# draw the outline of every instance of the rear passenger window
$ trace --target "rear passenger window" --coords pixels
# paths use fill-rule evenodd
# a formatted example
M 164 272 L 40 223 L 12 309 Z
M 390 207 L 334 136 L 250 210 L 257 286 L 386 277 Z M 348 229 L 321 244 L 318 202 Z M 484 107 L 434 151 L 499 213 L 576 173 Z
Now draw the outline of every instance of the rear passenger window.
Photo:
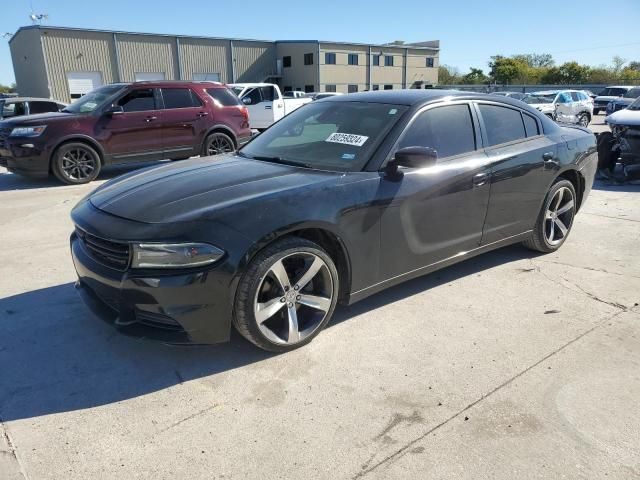
M 520 112 L 513 109 L 494 105 L 480 104 L 479 107 L 484 123 L 487 135 L 488 145 L 493 146 L 526 138 L 526 133 Z
M 202 103 L 190 89 L 182 88 L 173 88 L 169 89 L 162 89 L 162 97 L 163 95 L 165 109 L 189 108 L 202 106 Z
M 225 88 L 211 88 L 206 90 L 209 95 L 214 99 L 214 101 L 224 106 L 236 106 L 241 105 L 241 103 L 237 96 L 233 93 Z
M 125 112 L 133 112 L 154 110 L 156 109 L 153 89 L 136 89 L 131 91 L 123 97 L 117 102 L 117 105 L 122 107 Z
M 523 114 L 524 123 L 527 137 L 531 137 L 539 135 L 539 131 L 538 124 L 534 117 L 524 113 Z
M 31 101 L 30 100 L 29 105 L 30 114 L 46 113 L 59 111 L 59 108 L 57 104 L 53 102 Z
M 453 105 L 433 108 L 420 114 L 408 128 L 399 144 L 399 148 L 414 146 L 430 147 L 436 150 L 439 158 L 443 158 L 462 154 L 476 150 L 475 134 L 470 110 L 468 105 Z
M 580 101 L 581 99 L 578 93 L 579 92 L 571 92 L 571 96 L 573 101 Z

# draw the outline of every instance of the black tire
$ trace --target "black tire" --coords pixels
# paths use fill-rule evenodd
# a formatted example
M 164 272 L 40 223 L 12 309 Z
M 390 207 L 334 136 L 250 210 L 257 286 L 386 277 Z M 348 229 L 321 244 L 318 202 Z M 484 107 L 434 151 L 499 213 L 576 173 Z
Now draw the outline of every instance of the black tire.
M 598 137 L 597 141 L 598 163 L 598 170 L 607 170 L 612 173 L 618 158 L 618 151 L 614 149 L 614 138 L 612 132 L 603 132 Z
M 204 142 L 201 154 L 202 157 L 217 155 L 234 152 L 236 150 L 235 143 L 229 135 L 221 132 L 214 132 L 207 136 Z
M 239 283 L 235 301 L 233 323 L 240 334 L 257 346 L 265 350 L 275 352 L 286 352 L 300 347 L 312 341 L 322 330 L 330 320 L 334 312 L 337 301 L 339 289 L 339 279 L 337 270 L 331 257 L 318 245 L 308 240 L 297 237 L 286 237 L 266 247 L 253 258 L 248 266 Z M 330 275 L 330 291 L 331 297 L 328 308 L 322 319 L 317 319 L 311 327 L 312 331 L 303 339 L 295 343 L 277 342 L 265 335 L 259 326 L 256 318 L 255 311 L 259 296 L 263 294 L 265 284 L 273 266 L 284 259 L 295 258 L 296 255 L 311 255 L 319 258 L 324 262 L 323 271 L 324 276 Z M 266 321 L 263 320 L 263 325 L 273 320 L 277 322 L 286 322 L 287 306 L 292 304 L 283 303 L 281 310 Z M 275 299 L 286 294 L 283 290 L 273 295 Z M 303 306 L 296 303 L 293 307 L 300 315 L 300 310 Z M 303 286 L 297 293 L 304 294 L 308 287 Z M 309 286 L 317 281 L 315 276 L 308 284 Z M 297 294 L 291 289 L 289 293 Z
M 578 125 L 582 126 L 583 127 L 587 127 L 589 124 L 591 120 L 589 114 L 585 112 L 581 112 L 583 113 L 579 113 L 577 117 L 578 121 Z
M 51 169 L 58 180 L 66 184 L 72 185 L 89 183 L 95 179 L 99 175 L 101 168 L 101 161 L 98 152 L 88 144 L 80 142 L 71 142 L 61 146 L 54 152 L 51 162 Z
M 528 240 L 524 241 L 523 245 L 529 249 L 544 253 L 550 253 L 556 251 L 563 245 L 571 231 L 577 208 L 577 198 L 574 186 L 571 182 L 560 177 L 551 187 L 546 197 L 538 217 L 531 236 Z M 548 229 L 549 225 L 547 222 L 556 222 L 547 218 L 547 211 L 554 206 L 550 205 L 560 190 L 567 189 L 571 192 L 571 198 L 573 202 L 573 206 L 570 210 L 558 217 L 558 218 L 568 230 L 557 243 L 550 242 L 548 238 L 549 233 Z M 554 224 L 554 231 L 556 226 Z
M 598 109 L 593 109 L 593 115 L 595 116 L 599 114 L 600 110 Z

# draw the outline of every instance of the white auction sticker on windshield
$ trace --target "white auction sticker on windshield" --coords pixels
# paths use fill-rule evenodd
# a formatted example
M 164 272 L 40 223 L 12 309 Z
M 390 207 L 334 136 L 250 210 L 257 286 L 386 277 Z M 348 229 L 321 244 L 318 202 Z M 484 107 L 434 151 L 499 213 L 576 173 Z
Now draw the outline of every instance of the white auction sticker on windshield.
M 340 133 L 332 133 L 325 141 L 327 142 L 344 144 L 349 145 L 356 146 L 360 147 L 367 141 L 369 137 L 354 134 Z

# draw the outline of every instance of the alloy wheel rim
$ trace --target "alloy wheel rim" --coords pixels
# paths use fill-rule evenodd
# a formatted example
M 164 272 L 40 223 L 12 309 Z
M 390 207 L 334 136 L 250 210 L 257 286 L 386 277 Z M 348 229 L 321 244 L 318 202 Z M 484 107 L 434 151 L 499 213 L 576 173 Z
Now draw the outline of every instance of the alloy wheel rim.
M 588 118 L 585 114 L 581 115 L 579 121 L 580 125 L 584 127 L 588 126 Z
M 254 316 L 260 332 L 270 341 L 277 344 L 292 345 L 302 342 L 316 331 L 322 324 L 331 308 L 333 300 L 333 280 L 327 264 L 317 255 L 305 251 L 285 256 L 275 262 L 261 279 L 254 300 Z
M 208 145 L 207 151 L 208 155 L 216 155 L 224 153 L 229 153 L 233 151 L 233 147 L 228 140 L 221 136 L 215 135 L 211 140 Z
M 563 242 L 571 229 L 573 218 L 575 214 L 575 202 L 573 194 L 570 189 L 566 187 L 561 187 L 554 195 L 549 203 L 545 212 L 545 240 L 551 246 L 555 246 Z
M 92 154 L 86 150 L 81 148 L 75 148 L 66 152 L 62 157 L 61 166 L 62 170 L 66 177 L 72 180 L 84 180 L 91 177 L 96 167 L 96 161 Z

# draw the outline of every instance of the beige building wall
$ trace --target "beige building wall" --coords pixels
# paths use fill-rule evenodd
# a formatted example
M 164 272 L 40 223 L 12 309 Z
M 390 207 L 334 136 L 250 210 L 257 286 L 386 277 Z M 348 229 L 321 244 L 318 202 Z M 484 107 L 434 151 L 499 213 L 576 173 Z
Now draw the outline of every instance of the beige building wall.
M 119 81 L 114 48 L 113 35 L 109 33 L 88 31 L 84 32 L 49 29 L 42 29 L 42 42 L 50 86 L 50 97 L 67 102 L 71 101 L 67 76 L 67 72 L 100 72 L 103 85 Z
M 322 43 L 320 46 L 320 91 L 326 91 L 326 85 L 336 85 L 336 92 L 348 93 L 348 85 L 358 85 L 358 91 L 365 91 L 368 87 L 368 56 L 369 50 L 368 46 L 356 45 Z M 336 57 L 336 64 L 326 64 L 326 53 L 335 53 Z M 348 60 L 349 54 L 356 54 L 358 57 L 358 65 L 349 65 Z
M 305 85 L 313 85 L 314 91 L 318 91 L 318 42 L 298 42 L 294 43 L 284 42 L 277 42 L 277 58 L 280 63 L 286 55 L 291 57 L 291 67 L 282 67 L 282 77 L 279 84 L 282 88 L 291 86 L 293 90 L 304 90 Z M 304 65 L 304 55 L 312 52 L 314 61 L 312 65 Z
M 128 82 L 135 81 L 135 73 L 163 73 L 166 80 L 174 80 L 179 79 L 176 38 L 163 36 L 127 34 L 117 34 L 117 41 L 122 77 L 122 81 Z
M 263 82 L 277 73 L 276 68 L 276 45 L 272 42 L 263 42 L 234 40 L 233 45 L 235 61 L 235 82 Z
M 408 49 L 407 66 L 407 83 L 409 89 L 416 82 L 423 82 L 423 85 L 436 85 L 438 82 L 439 51 L 424 50 L 420 49 Z M 431 68 L 426 66 L 426 57 L 430 57 L 434 59 L 434 66 Z
M 227 40 L 223 40 L 200 38 L 185 38 L 181 37 L 178 41 L 180 46 L 180 53 L 182 65 L 182 80 L 194 80 L 194 74 L 218 74 L 222 82 L 231 82 L 231 69 L 229 61 L 230 55 L 230 42 Z
M 30 96 L 46 98 L 50 97 L 47 71 L 40 36 L 40 30 L 36 29 L 30 29 L 21 31 L 12 38 L 10 42 L 10 49 L 16 82 L 19 95 L 24 96 Z M 59 100 L 64 101 L 66 97 L 57 98 L 53 97 Z

